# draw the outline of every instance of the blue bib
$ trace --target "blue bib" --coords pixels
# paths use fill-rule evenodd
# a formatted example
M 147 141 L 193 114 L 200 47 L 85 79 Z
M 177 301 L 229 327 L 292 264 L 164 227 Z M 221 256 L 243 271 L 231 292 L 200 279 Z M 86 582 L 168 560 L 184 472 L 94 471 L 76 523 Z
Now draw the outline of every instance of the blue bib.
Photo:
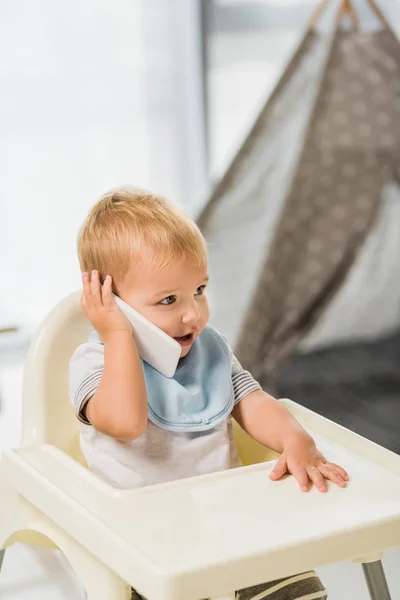
M 211 326 L 206 326 L 202 333 L 194 342 L 187 356 L 181 359 L 174 376 L 170 379 L 164 376 L 148 364 L 142 360 L 144 370 L 148 399 L 149 418 L 154 424 L 171 431 L 191 431 L 198 432 L 210 429 L 225 419 L 231 413 L 234 403 L 234 396 L 231 371 L 232 367 L 232 353 L 226 341 Z
M 142 360 L 148 399 L 148 416 L 150 421 L 161 428 L 172 431 L 191 432 L 199 432 L 211 429 L 224 420 L 231 412 L 234 405 L 234 394 L 232 380 L 232 352 L 224 338 L 210 326 L 206 326 L 202 333 L 194 342 L 187 356 L 181 359 L 173 377 L 167 378 L 147 363 Z M 97 334 L 93 333 L 89 339 L 99 341 Z

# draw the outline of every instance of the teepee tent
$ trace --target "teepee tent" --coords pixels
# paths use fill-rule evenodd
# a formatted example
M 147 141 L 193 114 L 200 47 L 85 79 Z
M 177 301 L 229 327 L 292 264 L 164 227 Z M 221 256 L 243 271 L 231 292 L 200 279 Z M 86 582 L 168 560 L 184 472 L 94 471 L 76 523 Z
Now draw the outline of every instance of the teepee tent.
M 324 345 L 324 335 L 318 337 L 318 329 L 334 303 L 352 278 L 352 272 L 380 223 L 386 241 L 388 225 L 397 225 L 387 205 L 389 201 L 397 209 L 400 202 L 398 182 L 400 152 L 400 45 L 374 0 L 365 0 L 376 16 L 378 27 L 371 31 L 363 31 L 350 0 L 341 0 L 330 33 L 318 33 L 317 20 L 328 1 L 321 4 L 304 38 L 231 165 L 217 186 L 198 221 L 210 246 L 211 294 L 215 308 L 214 323 L 228 335 L 240 360 L 268 387 L 282 361 L 296 349 L 315 343 Z M 393 323 L 381 322 L 382 331 L 396 326 L 400 316 L 400 290 L 396 289 L 388 310 Z M 351 321 L 350 313 L 357 314 L 364 300 L 355 292 L 341 311 Z M 389 241 L 390 258 L 400 255 L 399 231 L 393 226 Z M 354 338 L 369 336 L 368 323 L 364 323 L 365 331 L 354 331 Z M 350 16 L 352 29 L 342 29 L 343 19 Z M 391 276 L 393 288 L 399 278 L 393 269 Z M 351 331 L 351 324 L 346 323 L 345 338 Z M 375 307 L 376 317 L 383 308 L 379 303 Z M 325 341 L 331 341 L 329 333 L 325 331 Z M 371 324 L 375 336 L 381 333 Z
M 400 219 L 400 138 L 400 44 L 374 0 L 365 0 L 376 20 L 376 27 L 371 30 L 363 27 L 350 0 L 338 0 L 328 33 L 319 31 L 318 23 L 323 10 L 334 3 L 325 0 L 318 8 L 302 41 L 235 158 L 217 186 L 199 219 L 199 224 L 209 243 L 211 281 L 210 294 L 214 313 L 212 322 L 228 336 L 239 359 L 269 389 L 273 388 L 275 378 L 283 362 L 297 350 L 307 351 L 345 339 L 349 341 L 378 337 L 396 329 L 400 321 Z

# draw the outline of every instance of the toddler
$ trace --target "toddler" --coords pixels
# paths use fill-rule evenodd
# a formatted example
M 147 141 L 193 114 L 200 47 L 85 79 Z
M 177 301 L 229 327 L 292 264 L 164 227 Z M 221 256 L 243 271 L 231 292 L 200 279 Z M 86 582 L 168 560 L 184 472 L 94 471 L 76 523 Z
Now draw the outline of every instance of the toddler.
M 90 470 L 116 488 L 132 488 L 239 467 L 240 463 L 232 433 L 231 416 L 258 442 L 282 454 L 270 477 L 276 481 L 286 473 L 292 473 L 303 492 L 313 483 L 322 493 L 327 491 L 326 479 L 344 488 L 349 477 L 341 467 L 328 462 L 317 449 L 313 440 L 297 421 L 244 370 L 235 357 L 225 337 L 208 325 L 209 313 L 206 291 L 208 279 L 206 243 L 196 224 L 178 207 L 158 195 L 132 188 L 120 188 L 107 194 L 92 208 L 79 234 L 78 250 L 83 282 L 82 307 L 94 330 L 88 341 L 77 349 L 70 362 L 70 397 L 81 425 L 81 447 Z M 167 378 L 140 359 L 132 334 L 132 327 L 114 302 L 113 292 L 179 343 L 181 347 L 181 356 L 174 378 Z M 236 591 L 237 600 L 276 600 L 327 599 L 326 591 L 313 571 L 289 578 Z M 138 592 L 132 591 L 132 598 L 141 598 Z

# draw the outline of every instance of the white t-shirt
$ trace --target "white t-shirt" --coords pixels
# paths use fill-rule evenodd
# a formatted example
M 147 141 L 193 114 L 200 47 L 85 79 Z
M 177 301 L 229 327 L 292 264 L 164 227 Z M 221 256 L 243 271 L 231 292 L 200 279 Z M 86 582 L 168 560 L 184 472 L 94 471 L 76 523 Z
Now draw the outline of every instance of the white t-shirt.
M 94 394 L 102 376 L 104 364 L 104 346 L 98 342 L 90 341 L 78 347 L 70 362 L 70 399 L 80 422 L 81 432 L 80 438 L 81 448 L 90 470 L 107 482 L 117 488 L 130 489 L 173 480 L 230 469 L 240 466 L 240 462 L 233 437 L 231 420 L 230 416 L 210 430 L 202 432 L 172 432 L 161 428 L 149 421 L 145 432 L 137 439 L 130 441 L 121 441 L 101 433 L 90 424 L 85 415 L 85 409 L 88 401 Z M 232 378 L 235 400 L 235 405 L 252 392 L 261 388 L 248 371 L 245 371 L 234 356 L 232 364 Z

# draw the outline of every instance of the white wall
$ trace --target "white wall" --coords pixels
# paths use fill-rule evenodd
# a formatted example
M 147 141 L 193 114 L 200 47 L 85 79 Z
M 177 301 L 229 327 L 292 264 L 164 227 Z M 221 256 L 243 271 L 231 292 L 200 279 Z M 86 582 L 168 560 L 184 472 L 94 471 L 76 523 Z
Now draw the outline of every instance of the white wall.
M 0 4 L 0 325 L 12 322 L 35 325 L 59 298 L 79 286 L 79 271 L 75 253 L 76 232 L 90 205 L 108 188 L 128 182 L 153 188 L 184 203 L 193 213 L 206 188 L 198 72 L 199 68 L 196 1 L 192 0 L 71 0 L 68 4 L 46 0 L 3 0 Z M 245 133 L 257 109 L 279 75 L 279 70 L 291 51 L 303 25 L 299 23 L 299 30 L 223 36 L 212 43 L 218 59 L 211 65 L 210 82 L 212 161 L 214 169 L 220 173 Z M 397 25 L 400 19 L 400 2 L 382 0 L 381 5 Z M 265 0 L 271 8 L 271 19 L 278 0 Z M 304 4 L 304 23 L 310 10 L 308 0 Z M 298 4 L 302 0 L 285 0 L 285 4 Z
M 1 280 L 0 326 L 11 321 L 35 325 L 55 302 L 79 285 L 79 271 L 75 249 L 75 241 L 78 228 L 89 208 L 98 197 L 109 188 L 126 183 L 153 188 L 189 205 L 200 195 L 203 173 L 193 161 L 193 146 L 199 154 L 201 150 L 200 124 L 182 137 L 180 133 L 187 125 L 187 116 L 182 109 L 183 98 L 195 117 L 199 111 L 195 101 L 188 103 L 188 86 L 182 91 L 188 64 L 182 68 L 178 56 L 184 50 L 196 65 L 196 48 L 190 27 L 196 27 L 196 13 L 182 8 L 181 0 L 172 0 L 167 11 L 163 0 L 119 0 L 54 2 L 50 0 L 3 0 L 0 10 L 0 273 Z M 187 189 L 192 180 L 195 186 L 192 190 Z

